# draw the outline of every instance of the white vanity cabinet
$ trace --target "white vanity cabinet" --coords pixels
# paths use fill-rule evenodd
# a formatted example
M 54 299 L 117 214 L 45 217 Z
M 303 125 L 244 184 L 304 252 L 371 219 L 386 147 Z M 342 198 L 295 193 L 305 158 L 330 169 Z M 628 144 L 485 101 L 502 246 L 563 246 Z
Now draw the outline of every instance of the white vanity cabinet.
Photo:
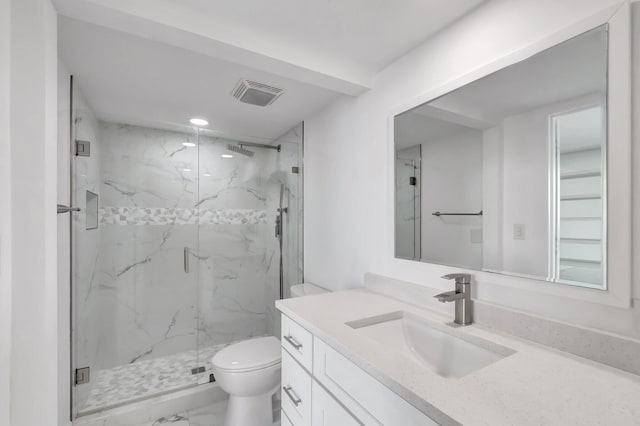
M 286 316 L 282 314 L 282 424 L 296 426 L 339 426 L 366 425 L 431 426 L 437 424 L 388 388 L 307 330 Z
M 312 382 L 312 426 L 357 426 L 361 424 L 316 381 Z

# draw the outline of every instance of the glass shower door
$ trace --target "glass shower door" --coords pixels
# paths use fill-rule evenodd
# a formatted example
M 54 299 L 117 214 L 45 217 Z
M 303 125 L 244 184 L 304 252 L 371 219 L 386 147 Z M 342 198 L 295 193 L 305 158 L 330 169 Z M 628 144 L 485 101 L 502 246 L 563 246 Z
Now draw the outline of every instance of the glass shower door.
M 98 121 L 77 89 L 73 98 L 74 124 L 73 144 L 79 147 L 72 159 L 72 183 L 73 203 L 82 209 L 73 216 L 72 240 L 72 367 L 76 373 L 77 384 L 73 388 L 73 415 L 83 415 L 194 385 L 198 376 L 191 371 L 198 365 L 198 269 L 195 255 L 198 245 L 198 139 L 197 133 L 171 131 Z
M 201 380 L 206 382 L 210 377 L 212 356 L 229 343 L 265 335 L 279 335 L 279 316 L 275 308 L 275 301 L 280 298 L 280 241 L 276 233 L 276 225 L 282 193 L 282 263 L 284 296 L 288 297 L 290 286 L 302 281 L 302 269 L 300 220 L 302 215 L 301 171 L 302 123 L 275 142 L 265 141 L 265 146 L 244 146 L 246 152 L 228 149 L 243 142 L 205 136 L 200 138 L 200 187 L 199 192 L 200 224 L 199 249 L 200 307 L 199 334 L 200 364 L 206 370 Z

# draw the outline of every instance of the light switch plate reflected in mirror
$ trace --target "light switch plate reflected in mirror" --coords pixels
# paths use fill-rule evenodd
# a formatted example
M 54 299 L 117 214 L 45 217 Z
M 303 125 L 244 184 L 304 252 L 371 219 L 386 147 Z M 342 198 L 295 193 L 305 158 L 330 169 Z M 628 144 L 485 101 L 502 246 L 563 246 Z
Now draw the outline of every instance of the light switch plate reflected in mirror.
M 524 240 L 525 238 L 525 225 L 523 224 L 514 224 L 513 231 L 513 239 L 518 240 Z

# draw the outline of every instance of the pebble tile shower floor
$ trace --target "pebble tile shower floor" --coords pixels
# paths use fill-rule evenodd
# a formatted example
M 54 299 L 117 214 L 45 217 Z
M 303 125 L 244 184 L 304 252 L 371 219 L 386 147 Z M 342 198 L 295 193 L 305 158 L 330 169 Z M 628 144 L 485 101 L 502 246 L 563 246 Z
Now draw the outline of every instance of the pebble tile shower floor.
M 89 385 L 78 389 L 78 396 L 80 403 L 79 414 L 86 414 L 93 413 L 108 408 L 140 400 L 189 387 L 195 385 L 201 376 L 205 381 L 211 371 L 211 358 L 219 351 L 231 343 L 210 347 L 142 361 L 95 372 Z M 198 365 L 204 365 L 206 371 L 200 375 L 193 375 L 190 369 Z

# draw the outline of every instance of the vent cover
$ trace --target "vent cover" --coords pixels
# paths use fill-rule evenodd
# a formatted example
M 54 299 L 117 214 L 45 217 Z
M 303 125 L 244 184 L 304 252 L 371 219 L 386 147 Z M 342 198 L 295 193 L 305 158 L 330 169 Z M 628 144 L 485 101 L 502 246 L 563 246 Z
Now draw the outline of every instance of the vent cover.
M 266 106 L 271 104 L 283 93 L 283 89 L 281 89 L 258 82 L 243 79 L 239 81 L 232 93 L 234 97 L 245 103 L 258 106 Z

